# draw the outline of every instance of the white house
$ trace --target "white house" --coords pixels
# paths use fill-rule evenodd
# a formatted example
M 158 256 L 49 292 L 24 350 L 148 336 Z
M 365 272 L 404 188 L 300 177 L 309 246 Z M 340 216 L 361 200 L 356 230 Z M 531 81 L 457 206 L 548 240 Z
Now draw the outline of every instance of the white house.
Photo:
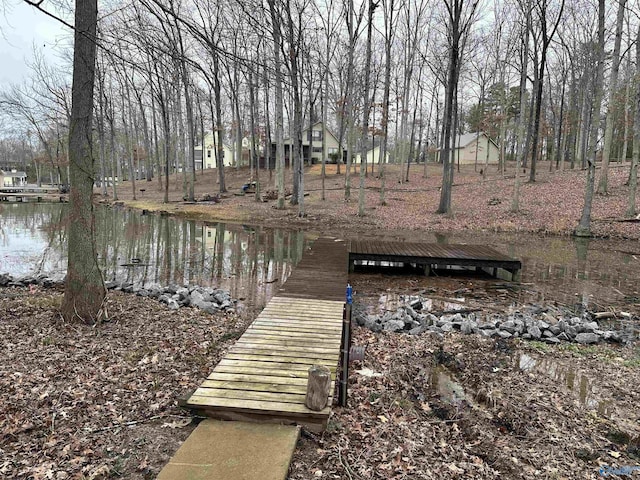
M 375 147 L 368 150 L 367 153 L 366 161 L 368 165 L 374 164 L 378 164 L 380 160 L 381 153 L 381 149 L 380 145 L 375 146 Z M 361 161 L 361 153 L 357 152 L 353 157 L 352 161 L 359 164 Z M 388 148 L 385 154 L 385 159 L 384 163 L 389 163 L 389 157 L 390 159 Z
M 499 147 L 483 132 L 474 132 L 461 135 L 455 138 L 453 162 L 457 164 L 466 165 L 483 165 L 486 163 L 494 165 L 499 163 Z
M 334 134 L 320 121 L 315 123 L 310 129 L 306 128 L 302 133 L 303 158 L 305 162 L 318 163 L 322 163 L 322 145 L 323 137 L 326 137 L 327 157 L 325 160 L 328 163 L 332 162 L 336 154 L 343 155 L 343 150 L 340 146 L 338 140 Z M 293 142 L 291 138 L 284 139 L 285 149 L 285 157 L 288 158 L 290 157 L 289 153 L 292 149 Z
M 202 145 L 195 146 L 195 153 L 196 169 L 205 169 L 216 168 L 216 151 L 217 145 L 214 146 L 214 141 L 212 133 L 206 133 L 204 140 L 204 163 L 203 160 L 203 150 Z M 223 166 L 228 167 L 234 165 L 234 153 L 232 147 L 223 142 Z
M 27 185 L 27 177 L 26 173 L 12 169 L 11 171 L 7 172 L 0 170 L 0 187 L 19 187 Z

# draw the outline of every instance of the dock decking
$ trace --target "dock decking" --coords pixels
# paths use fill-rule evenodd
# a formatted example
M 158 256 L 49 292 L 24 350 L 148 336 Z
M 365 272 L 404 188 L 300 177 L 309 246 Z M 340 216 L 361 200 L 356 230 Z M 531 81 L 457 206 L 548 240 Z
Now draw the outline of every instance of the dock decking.
M 345 242 L 326 238 L 316 240 L 311 250 L 307 251 L 285 284 L 197 390 L 187 399 L 186 406 L 201 410 L 209 416 L 220 419 L 257 421 L 271 423 L 296 423 L 304 425 L 312 431 L 324 430 L 329 416 L 341 343 L 345 287 L 347 282 L 347 251 Z M 306 408 L 305 403 L 308 369 L 315 364 L 326 365 L 332 372 L 333 380 L 327 407 L 319 412 Z
M 408 264 L 414 264 L 424 267 L 427 274 L 432 268 L 453 266 L 472 267 L 479 269 L 489 269 L 494 276 L 499 275 L 499 270 L 505 271 L 513 279 L 517 278 L 522 265 L 520 261 L 504 255 L 490 247 L 478 245 L 440 244 L 392 242 L 368 241 L 352 240 L 349 244 L 349 270 L 353 271 L 356 261 L 390 262 Z

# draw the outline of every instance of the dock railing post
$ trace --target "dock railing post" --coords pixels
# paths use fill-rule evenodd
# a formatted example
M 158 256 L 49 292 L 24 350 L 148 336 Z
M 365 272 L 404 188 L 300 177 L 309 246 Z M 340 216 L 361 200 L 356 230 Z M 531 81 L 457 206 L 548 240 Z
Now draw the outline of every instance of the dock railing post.
M 352 287 L 348 283 L 346 291 L 346 302 L 343 311 L 343 323 L 341 345 L 341 365 L 339 381 L 338 398 L 338 404 L 343 407 L 347 406 L 348 392 L 349 358 L 349 356 L 351 345 L 351 329 L 352 295 Z

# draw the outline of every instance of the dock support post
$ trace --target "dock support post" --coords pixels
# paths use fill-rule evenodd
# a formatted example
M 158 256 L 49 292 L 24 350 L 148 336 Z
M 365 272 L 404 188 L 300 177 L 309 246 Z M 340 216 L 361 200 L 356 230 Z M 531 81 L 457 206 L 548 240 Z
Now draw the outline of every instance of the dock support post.
M 320 365 L 312 365 L 308 371 L 308 380 L 305 401 L 305 406 L 311 410 L 320 411 L 326 407 L 328 400 L 329 390 L 331 382 L 331 375 L 330 371 L 326 366 Z

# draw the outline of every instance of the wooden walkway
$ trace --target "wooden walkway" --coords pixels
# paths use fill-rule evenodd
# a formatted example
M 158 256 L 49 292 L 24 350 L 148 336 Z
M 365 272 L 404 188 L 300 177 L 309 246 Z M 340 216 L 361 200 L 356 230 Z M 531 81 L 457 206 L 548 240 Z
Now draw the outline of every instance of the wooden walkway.
M 347 251 L 345 242 L 321 237 L 305 254 L 285 284 L 215 368 L 209 376 L 186 402 L 186 406 L 197 409 L 214 418 L 288 424 L 301 424 L 314 431 L 323 431 L 329 416 L 341 343 L 345 289 L 347 282 Z M 319 412 L 310 410 L 304 404 L 309 367 L 315 364 L 325 365 L 332 371 L 333 379 L 327 408 Z
M 478 269 L 487 269 L 495 276 L 499 275 L 501 270 L 505 271 L 511 280 L 517 278 L 522 265 L 520 261 L 504 255 L 490 247 L 478 245 L 441 244 L 368 241 L 358 241 L 354 240 L 349 242 L 349 270 L 353 271 L 356 261 L 390 262 L 423 266 L 427 275 L 432 268 L 438 268 L 454 266 L 471 267 Z

